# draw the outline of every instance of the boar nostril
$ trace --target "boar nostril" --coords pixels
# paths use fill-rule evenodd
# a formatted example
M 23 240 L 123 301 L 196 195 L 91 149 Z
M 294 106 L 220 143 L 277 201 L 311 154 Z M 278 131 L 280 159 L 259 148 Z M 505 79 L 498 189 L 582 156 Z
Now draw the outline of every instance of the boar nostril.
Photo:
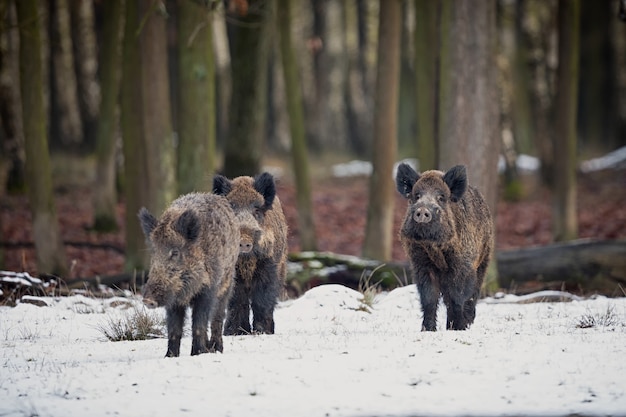
M 249 253 L 252 249 L 253 246 L 252 243 L 246 242 L 241 242 L 240 245 L 240 252 L 243 253 Z
M 416 210 L 413 217 L 416 222 L 419 223 L 427 223 L 431 221 L 432 217 L 431 212 L 425 207 L 420 207 L 416 209 Z

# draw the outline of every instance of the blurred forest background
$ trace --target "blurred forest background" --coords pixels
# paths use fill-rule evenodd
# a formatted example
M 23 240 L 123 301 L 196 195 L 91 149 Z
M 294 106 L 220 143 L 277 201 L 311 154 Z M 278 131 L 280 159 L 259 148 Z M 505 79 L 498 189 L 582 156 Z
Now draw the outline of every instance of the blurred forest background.
M 594 179 L 581 184 L 580 162 L 626 146 L 626 4 L 620 0 L 155 0 L 0 0 L 0 192 L 1 202 L 0 267 L 70 277 L 143 270 L 146 265 L 145 243 L 135 216 L 142 205 L 159 214 L 179 193 L 210 190 L 213 173 L 251 176 L 268 169 L 276 175 L 290 225 L 290 250 L 332 250 L 384 261 L 404 259 L 396 235 L 406 203 L 396 194 L 393 166 L 400 159 L 411 158 L 420 171 L 466 164 L 471 182 L 482 191 L 498 219 L 498 246 L 503 247 L 503 226 L 531 244 L 573 240 L 580 236 L 581 207 L 597 214 L 600 203 L 614 204 L 593 221 L 613 223 L 601 236 L 585 225 L 586 237 L 625 237 L 624 170 Z M 371 174 L 352 180 L 331 177 L 332 165 L 354 159 L 371 162 Z M 548 210 L 503 210 L 501 204 L 522 201 L 534 193 L 535 201 L 548 200 Z M 539 169 L 529 182 L 519 155 L 534 156 Z M 592 194 L 607 183 L 617 184 L 601 194 Z M 327 244 L 341 234 L 347 243 Z M 98 250 L 87 256 L 81 249 Z

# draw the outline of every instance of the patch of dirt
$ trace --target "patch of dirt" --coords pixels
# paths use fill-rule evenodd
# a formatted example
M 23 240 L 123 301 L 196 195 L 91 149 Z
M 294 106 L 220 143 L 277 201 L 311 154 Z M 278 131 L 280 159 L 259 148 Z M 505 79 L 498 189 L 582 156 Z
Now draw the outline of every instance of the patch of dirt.
M 97 233 L 90 230 L 92 219 L 91 197 L 93 191 L 86 186 L 56 191 L 56 204 L 63 241 L 73 243 L 65 247 L 71 270 L 69 278 L 111 275 L 123 273 L 124 257 L 124 205 L 121 201 L 116 209 L 121 230 L 114 233 Z M 360 256 L 364 237 L 368 196 L 368 179 L 363 177 L 323 180 L 313 184 L 314 217 L 319 250 Z M 579 233 L 581 238 L 610 239 L 626 239 L 626 170 L 600 172 L 579 177 L 578 200 Z M 551 193 L 529 178 L 525 182 L 526 197 L 520 202 L 499 201 L 497 208 L 496 225 L 497 230 L 496 247 L 501 250 L 551 243 Z M 0 239 L 4 253 L 4 269 L 37 275 L 35 255 L 33 246 L 31 218 L 26 196 L 3 196 L 0 204 L 2 232 Z M 294 185 L 286 181 L 278 181 L 278 191 L 289 225 L 289 248 L 291 252 L 299 251 L 297 215 Z M 396 237 L 406 209 L 406 200 L 396 194 L 393 232 Z M 394 237 L 393 259 L 402 262 L 406 259 L 398 239 Z

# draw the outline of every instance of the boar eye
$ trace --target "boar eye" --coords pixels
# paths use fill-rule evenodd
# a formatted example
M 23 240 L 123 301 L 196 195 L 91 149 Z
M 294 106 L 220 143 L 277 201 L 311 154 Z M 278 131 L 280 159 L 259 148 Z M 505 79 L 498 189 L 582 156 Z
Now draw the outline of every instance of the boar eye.
M 445 196 L 443 194 L 439 194 L 437 197 L 438 202 L 440 202 L 440 203 L 445 201 Z
M 180 256 L 180 251 L 177 249 L 171 249 L 169 253 L 170 260 L 171 259 L 178 259 Z

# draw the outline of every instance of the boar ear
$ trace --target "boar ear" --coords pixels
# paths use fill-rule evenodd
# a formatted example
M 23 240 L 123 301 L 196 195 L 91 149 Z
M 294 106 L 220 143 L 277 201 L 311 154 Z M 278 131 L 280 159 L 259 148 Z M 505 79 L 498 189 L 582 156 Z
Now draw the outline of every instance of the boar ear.
M 403 197 L 408 198 L 415 184 L 419 178 L 419 174 L 409 165 L 405 163 L 401 163 L 397 168 L 396 181 L 397 190 Z
M 265 172 L 254 178 L 254 186 L 255 190 L 259 192 L 264 197 L 265 201 L 264 208 L 267 209 L 271 208 L 276 194 L 276 188 L 274 179 L 272 175 L 266 172 Z
M 144 206 L 139 210 L 138 216 L 142 230 L 146 238 L 149 238 L 150 234 L 156 226 L 158 221 Z
M 213 190 L 212 190 L 214 194 L 219 195 L 226 196 L 232 189 L 232 182 L 225 177 L 218 174 L 214 176 L 213 183 Z
M 181 214 L 175 222 L 173 226 L 173 229 L 187 240 L 193 242 L 198 238 L 200 231 L 200 224 L 195 213 L 191 210 L 187 210 Z
M 461 198 L 467 189 L 467 180 L 466 167 L 462 165 L 457 165 L 447 171 L 443 177 L 443 180 L 449 188 L 451 193 L 451 201 L 456 202 L 461 199 Z

